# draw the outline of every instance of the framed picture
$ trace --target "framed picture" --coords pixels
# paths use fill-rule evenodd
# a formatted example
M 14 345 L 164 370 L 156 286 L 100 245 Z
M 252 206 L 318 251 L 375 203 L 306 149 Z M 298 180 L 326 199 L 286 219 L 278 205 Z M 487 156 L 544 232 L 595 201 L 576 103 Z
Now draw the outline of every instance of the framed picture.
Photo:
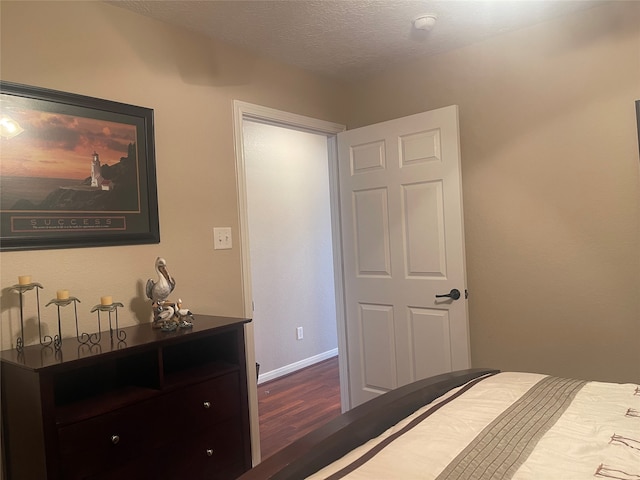
M 1 251 L 159 243 L 159 232 L 154 141 L 153 109 L 145 108 L 91 97 L 0 81 L 0 247 Z
M 640 100 L 636 100 L 638 101 L 635 101 L 636 112 L 637 128 L 638 138 L 639 150 L 639 154 L 640 152 Z

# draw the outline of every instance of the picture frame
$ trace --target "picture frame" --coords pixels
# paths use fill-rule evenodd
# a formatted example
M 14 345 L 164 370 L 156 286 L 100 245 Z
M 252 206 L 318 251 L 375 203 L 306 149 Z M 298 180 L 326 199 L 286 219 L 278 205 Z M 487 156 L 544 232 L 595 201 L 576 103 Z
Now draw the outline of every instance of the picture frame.
M 635 103 L 636 114 L 637 128 L 638 139 L 639 155 L 640 153 L 640 100 L 636 100 Z
M 0 81 L 0 251 L 90 247 L 156 243 L 160 242 L 155 158 L 153 109 L 38 87 Z

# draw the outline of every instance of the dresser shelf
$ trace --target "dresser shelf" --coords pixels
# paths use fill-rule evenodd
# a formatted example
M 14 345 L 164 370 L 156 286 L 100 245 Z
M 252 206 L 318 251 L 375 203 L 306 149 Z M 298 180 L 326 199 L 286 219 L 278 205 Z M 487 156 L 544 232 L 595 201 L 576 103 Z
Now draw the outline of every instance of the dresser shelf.
M 22 352 L 8 350 L 0 352 L 2 389 L 3 445 L 9 479 L 119 479 L 220 479 L 235 478 L 251 467 L 251 460 L 244 327 L 249 319 L 196 315 L 193 328 L 169 332 L 156 331 L 148 324 L 124 328 L 125 341 L 118 341 L 103 331 L 101 343 L 90 348 L 73 338 L 65 338 L 60 351 L 38 345 L 26 347 Z

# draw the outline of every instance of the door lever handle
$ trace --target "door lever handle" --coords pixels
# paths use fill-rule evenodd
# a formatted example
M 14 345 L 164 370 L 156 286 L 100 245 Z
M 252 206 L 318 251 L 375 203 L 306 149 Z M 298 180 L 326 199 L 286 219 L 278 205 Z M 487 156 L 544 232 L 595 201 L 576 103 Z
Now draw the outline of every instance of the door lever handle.
M 437 298 L 450 298 L 454 300 L 458 300 L 460 298 L 461 294 L 459 290 L 457 289 L 453 289 L 447 294 L 438 294 L 434 296 Z

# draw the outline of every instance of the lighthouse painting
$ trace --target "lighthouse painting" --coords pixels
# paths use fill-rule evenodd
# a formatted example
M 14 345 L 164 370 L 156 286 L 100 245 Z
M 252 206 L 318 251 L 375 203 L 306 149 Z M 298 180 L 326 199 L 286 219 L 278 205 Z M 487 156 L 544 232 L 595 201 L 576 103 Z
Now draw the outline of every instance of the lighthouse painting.
M 0 81 L 0 139 L 2 150 L 0 177 L 0 249 L 5 250 L 141 243 L 157 243 L 159 239 L 153 134 L 153 110 L 147 108 Z

